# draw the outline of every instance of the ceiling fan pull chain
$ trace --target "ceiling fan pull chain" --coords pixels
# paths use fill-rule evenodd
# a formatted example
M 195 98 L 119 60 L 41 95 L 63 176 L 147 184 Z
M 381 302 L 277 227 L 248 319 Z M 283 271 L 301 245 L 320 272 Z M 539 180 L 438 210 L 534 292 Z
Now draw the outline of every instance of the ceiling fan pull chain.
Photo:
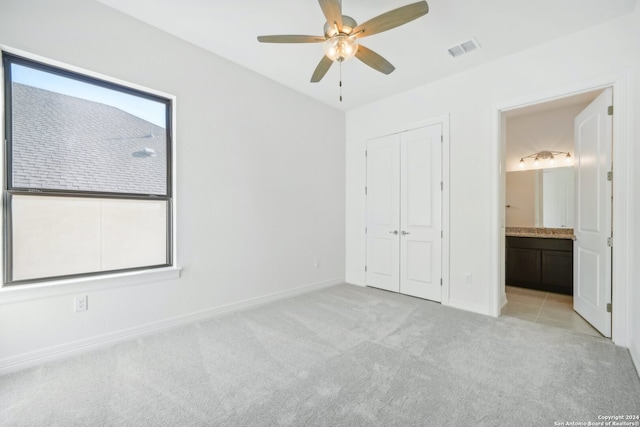
M 339 69 L 340 67 L 339 74 L 340 74 L 339 87 L 340 96 L 339 99 L 341 103 L 342 101 L 342 61 L 340 61 L 339 64 Z

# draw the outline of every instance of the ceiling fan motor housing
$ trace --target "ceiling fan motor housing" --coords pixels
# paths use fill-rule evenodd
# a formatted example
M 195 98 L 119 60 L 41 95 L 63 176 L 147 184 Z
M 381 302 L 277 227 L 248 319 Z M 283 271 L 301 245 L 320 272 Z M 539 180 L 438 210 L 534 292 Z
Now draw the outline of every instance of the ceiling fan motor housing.
M 338 28 L 338 33 L 336 33 L 336 24 L 327 22 L 324 25 L 324 34 L 326 38 L 330 38 L 340 33 L 349 35 L 357 25 L 357 22 L 352 18 L 346 15 L 342 15 L 342 19 L 343 23 L 342 28 Z

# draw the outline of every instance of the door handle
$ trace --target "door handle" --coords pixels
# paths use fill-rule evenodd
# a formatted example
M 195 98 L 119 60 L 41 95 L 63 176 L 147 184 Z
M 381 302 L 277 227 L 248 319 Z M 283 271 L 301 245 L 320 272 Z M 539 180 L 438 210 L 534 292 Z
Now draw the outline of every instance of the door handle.
M 397 235 L 398 233 L 398 231 L 396 230 L 392 231 L 389 231 L 390 235 L 391 234 Z
M 401 233 L 403 235 L 407 235 L 411 233 L 409 232 L 407 232 L 403 230 Z

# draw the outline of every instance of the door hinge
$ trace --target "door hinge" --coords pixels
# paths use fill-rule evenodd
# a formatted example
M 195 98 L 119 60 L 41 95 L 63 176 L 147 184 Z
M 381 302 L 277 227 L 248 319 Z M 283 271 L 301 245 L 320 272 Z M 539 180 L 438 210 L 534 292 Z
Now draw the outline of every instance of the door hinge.
M 612 247 L 613 245 L 613 239 L 612 237 L 608 237 L 607 240 L 607 245 L 608 247 Z
M 443 191 L 443 181 L 441 181 L 441 191 Z
M 443 135 L 441 135 L 441 143 L 443 143 Z
M 365 234 L 367 234 L 367 230 L 368 231 L 366 226 L 365 229 Z
M 368 195 L 368 189 L 365 185 L 364 190 L 365 188 L 365 195 Z
M 611 313 L 612 311 L 612 305 L 611 303 L 607 303 L 606 309 L 608 313 Z
M 367 272 L 367 268 L 366 264 L 364 268 L 365 272 Z
M 613 115 L 613 106 L 609 106 L 607 111 L 608 115 Z
M 369 156 L 368 155 L 368 151 L 366 149 L 365 151 L 365 157 Z
M 440 285 L 443 286 L 443 280 L 441 277 L 440 281 Z
M 443 238 L 443 230 L 441 230 L 441 238 Z
M 613 171 L 609 171 L 608 173 L 607 171 L 607 179 L 608 181 L 612 181 L 613 179 Z

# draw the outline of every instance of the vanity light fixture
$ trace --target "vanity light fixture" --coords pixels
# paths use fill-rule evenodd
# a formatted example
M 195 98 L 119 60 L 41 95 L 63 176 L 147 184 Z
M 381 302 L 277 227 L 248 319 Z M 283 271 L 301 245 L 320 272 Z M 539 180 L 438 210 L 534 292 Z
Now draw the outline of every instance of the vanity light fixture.
M 520 168 L 525 168 L 525 159 L 534 159 L 534 165 L 539 167 L 541 160 L 547 160 L 551 165 L 555 164 L 555 155 L 564 155 L 566 164 L 573 164 L 573 158 L 569 152 L 551 151 L 541 151 L 521 158 L 519 164 Z

